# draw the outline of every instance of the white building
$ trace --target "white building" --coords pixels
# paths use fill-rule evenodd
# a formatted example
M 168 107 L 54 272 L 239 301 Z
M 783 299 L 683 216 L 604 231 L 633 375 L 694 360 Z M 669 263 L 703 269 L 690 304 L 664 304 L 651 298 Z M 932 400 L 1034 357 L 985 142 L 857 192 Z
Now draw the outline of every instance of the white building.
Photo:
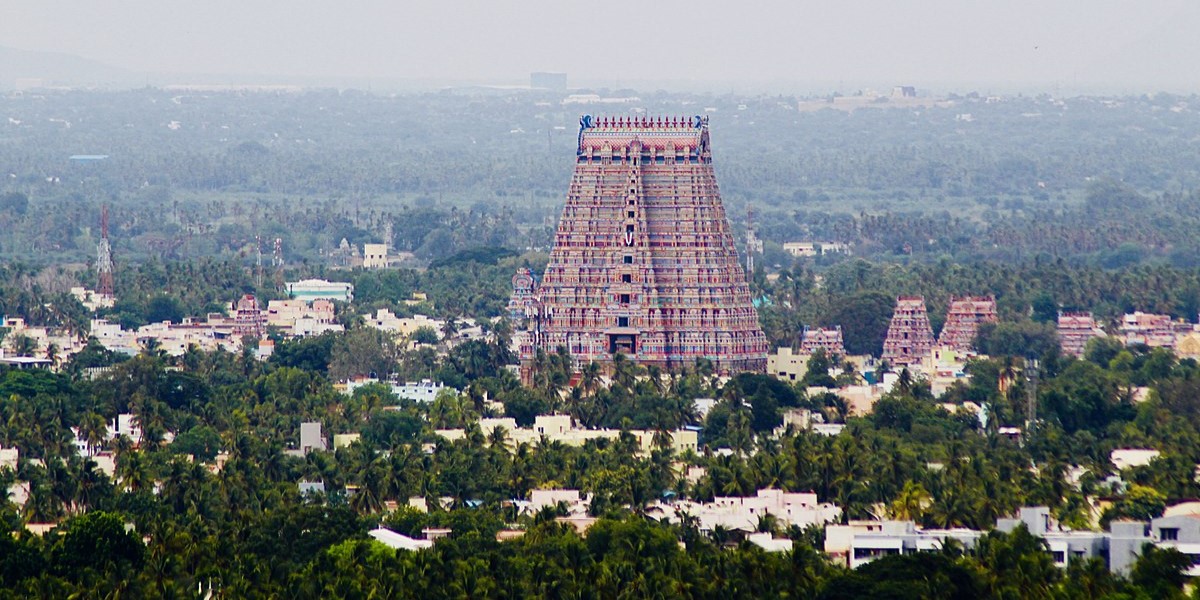
M 968 548 L 972 547 L 985 532 L 967 529 L 920 529 L 912 521 L 891 521 L 871 522 L 859 521 L 844 525 L 826 525 L 825 552 L 836 558 L 843 558 L 848 566 L 855 568 L 883 556 L 937 550 L 943 547 L 947 540 L 954 540 Z M 1074 531 L 1062 528 L 1052 519 L 1048 507 L 1024 507 L 1019 510 L 1018 518 L 998 519 L 996 529 L 1003 532 L 1011 532 L 1023 523 L 1032 535 L 1045 539 L 1055 565 L 1065 568 L 1072 562 L 1089 558 L 1109 556 L 1112 534 L 1106 532 Z M 1118 571 L 1125 562 L 1110 559 L 1110 568 Z M 1122 546 L 1111 559 L 1126 553 Z
M 394 382 L 386 382 L 394 395 L 398 398 L 411 400 L 424 403 L 430 403 L 434 401 L 439 393 L 445 389 L 450 389 L 457 394 L 458 390 L 448 388 L 443 383 L 433 381 L 429 379 L 422 379 L 421 381 L 400 383 Z M 348 381 L 344 383 L 346 394 L 351 395 L 358 389 L 366 385 L 380 383 L 379 379 L 371 378 L 363 378 Z
M 848 244 L 833 242 L 786 242 L 783 245 L 783 250 L 796 257 L 809 257 L 834 253 L 850 253 L 850 249 Z
M 535 489 L 530 491 L 530 498 L 527 509 L 530 513 L 536 513 L 547 507 L 555 507 L 562 503 L 566 505 L 569 514 L 587 514 L 588 500 L 582 496 L 579 490 L 567 489 Z
M 322 437 L 321 426 L 321 422 L 303 422 L 300 428 L 300 440 L 299 453 L 302 455 L 314 450 L 327 450 L 327 445 L 326 440 Z
M 672 522 L 679 522 L 685 514 L 697 518 L 701 531 L 711 531 L 719 527 L 747 532 L 755 532 L 764 515 L 770 515 L 783 527 L 795 526 L 803 528 L 812 525 L 823 525 L 840 520 L 841 508 L 829 503 L 820 503 L 815 493 L 791 493 L 776 489 L 762 489 L 753 497 L 715 497 L 712 502 L 705 503 L 683 500 L 669 504 L 659 503 L 654 508 Z
M 112 440 L 122 435 L 126 436 L 131 440 L 134 445 L 139 445 L 142 440 L 142 429 L 135 415 L 128 413 L 121 413 L 113 420 L 108 423 L 108 439 Z
M 387 244 L 364 244 L 363 249 L 363 268 L 368 269 L 380 269 L 389 267 L 387 248 Z
M 285 288 L 292 299 L 310 302 L 318 299 L 346 302 L 353 302 L 353 284 L 341 282 L 332 282 L 321 279 L 307 279 L 299 281 L 286 283 Z
M 15 472 L 17 469 L 20 454 L 18 448 L 4 448 L 0 447 L 0 470 L 6 469 L 10 469 Z
M 508 450 L 513 450 L 522 443 L 536 445 L 544 438 L 548 441 L 573 446 L 581 446 L 591 440 L 607 440 L 614 441 L 620 438 L 622 431 L 610 429 L 589 429 L 575 428 L 569 416 L 561 415 L 541 415 L 536 417 L 533 426 L 529 428 L 519 428 L 513 418 L 481 418 L 477 423 L 485 437 L 490 436 L 496 428 L 503 428 L 506 432 Z M 698 436 L 695 430 L 666 431 L 668 447 L 677 454 L 697 451 Z M 638 445 L 640 455 L 649 455 L 654 449 L 656 431 L 638 430 L 628 430 Z M 445 439 L 452 441 L 465 438 L 466 431 L 462 429 L 439 429 L 434 432 Z
M 1129 468 L 1149 465 L 1152 461 L 1160 456 L 1160 451 L 1153 449 L 1144 449 L 1124 448 L 1111 450 L 1110 457 L 1111 462 L 1118 471 L 1122 471 Z
M 390 548 L 409 551 L 416 551 L 431 548 L 433 545 L 433 541 L 416 539 L 382 528 L 378 528 L 368 532 L 368 535 L 374 539 L 386 545 Z

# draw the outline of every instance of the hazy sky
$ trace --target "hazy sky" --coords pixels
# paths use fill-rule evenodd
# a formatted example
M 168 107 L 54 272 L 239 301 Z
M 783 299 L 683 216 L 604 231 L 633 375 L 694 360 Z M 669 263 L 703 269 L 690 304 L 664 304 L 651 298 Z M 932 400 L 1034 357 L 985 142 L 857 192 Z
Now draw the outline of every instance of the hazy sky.
M 1200 3 L 1196 0 L 951 0 L 725 1 L 576 2 L 569 0 L 458 1 L 452 0 L 117 0 L 97 2 L 74 0 L 7 0 L 0 3 L 0 46 L 71 53 L 144 73 L 218 73 L 290 76 L 450 79 L 522 84 L 533 70 L 567 71 L 573 85 L 595 82 L 676 81 L 798 84 L 847 81 L 879 83 L 1083 85 L 1097 83 L 1132 89 L 1200 90 Z

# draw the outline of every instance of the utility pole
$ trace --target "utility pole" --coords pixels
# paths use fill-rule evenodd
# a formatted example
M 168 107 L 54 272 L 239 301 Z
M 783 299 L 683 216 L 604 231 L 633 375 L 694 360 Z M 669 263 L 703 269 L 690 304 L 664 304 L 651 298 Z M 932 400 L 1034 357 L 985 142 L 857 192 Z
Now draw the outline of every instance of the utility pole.
M 1026 428 L 1026 433 L 1031 428 L 1036 421 L 1037 417 L 1036 413 L 1037 409 L 1037 391 L 1040 367 L 1038 360 L 1031 358 L 1027 358 L 1025 367 L 1027 384 Z

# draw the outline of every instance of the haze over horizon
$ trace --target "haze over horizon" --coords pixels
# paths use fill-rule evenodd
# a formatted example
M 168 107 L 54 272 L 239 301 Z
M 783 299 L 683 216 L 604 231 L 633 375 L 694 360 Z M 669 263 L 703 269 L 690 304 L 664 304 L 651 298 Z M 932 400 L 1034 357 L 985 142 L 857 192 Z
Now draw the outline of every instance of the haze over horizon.
M 967 85 L 1010 89 L 1055 87 L 1130 92 L 1199 92 L 1200 78 L 1189 61 L 1200 54 L 1200 39 L 1191 33 L 1200 20 L 1200 4 L 1183 0 L 1164 0 L 1147 4 L 1105 0 L 1068 0 L 1049 4 L 1028 0 L 981 4 L 944 0 L 832 3 L 770 1 L 747 6 L 698 0 L 668 0 L 645 6 L 620 1 L 599 9 L 593 5 L 537 0 L 519 3 L 461 2 L 395 4 L 376 0 L 339 4 L 301 0 L 285 4 L 218 0 L 201 5 L 129 0 L 117 6 L 50 0 L 38 3 L 11 3 L 0 9 L 0 46 L 75 55 L 147 76 L 186 78 L 253 77 L 284 80 L 443 81 L 502 84 L 526 83 L 531 71 L 566 71 L 572 86 L 672 83 L 688 87 L 752 86 L 791 90 L 866 83 L 966 89 Z

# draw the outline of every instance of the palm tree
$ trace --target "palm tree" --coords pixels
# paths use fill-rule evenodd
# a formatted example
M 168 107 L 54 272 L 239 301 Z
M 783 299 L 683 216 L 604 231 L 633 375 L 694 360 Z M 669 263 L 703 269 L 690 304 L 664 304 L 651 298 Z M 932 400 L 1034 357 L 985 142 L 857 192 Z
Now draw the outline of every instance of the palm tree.
M 766 512 L 758 516 L 755 531 L 761 533 L 777 533 L 780 525 L 778 517 L 768 512 Z
M 581 374 L 580 387 L 585 395 L 590 396 L 594 395 L 600 386 L 601 367 L 598 362 L 593 360 L 584 366 Z
M 87 456 L 91 456 L 101 445 L 107 437 L 107 424 L 104 418 L 94 411 L 90 411 L 81 417 L 78 425 L 79 435 L 87 444 Z
M 932 503 L 932 497 L 922 485 L 909 479 L 900 493 L 890 506 L 890 516 L 896 520 L 921 522 L 926 511 Z

